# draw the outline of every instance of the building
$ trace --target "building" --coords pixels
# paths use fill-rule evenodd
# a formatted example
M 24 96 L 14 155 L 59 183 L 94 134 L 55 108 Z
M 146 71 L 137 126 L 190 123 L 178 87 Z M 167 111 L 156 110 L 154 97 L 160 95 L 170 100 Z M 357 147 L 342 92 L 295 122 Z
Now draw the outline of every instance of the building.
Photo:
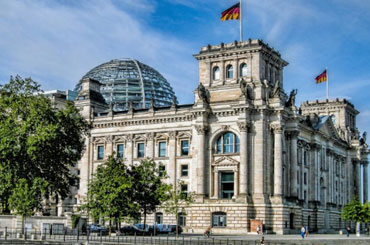
M 340 219 L 340 209 L 356 194 L 367 193 L 367 188 L 361 189 L 361 166 L 367 170 L 369 153 L 365 132 L 361 138 L 355 124 L 358 111 L 345 99 L 305 102 L 299 108 L 295 104 L 296 89 L 288 94 L 284 90 L 283 68 L 288 64 L 278 52 L 260 40 L 247 41 L 203 47 L 194 57 L 199 61 L 199 85 L 194 91 L 194 104 L 179 106 L 174 98 L 171 104 L 157 106 L 154 98 L 148 106 L 141 96 L 142 110 L 127 100 L 123 109 L 107 103 L 106 85 L 86 75 L 79 83 L 79 93 L 75 101 L 83 116 L 93 124 L 91 136 L 86 139 L 86 151 L 78 166 L 80 177 L 79 189 L 74 197 L 79 205 L 86 196 L 88 183 L 99 164 L 103 163 L 109 155 L 115 152 L 130 164 L 137 162 L 146 157 L 152 158 L 164 164 L 169 177 L 168 182 L 174 184 L 179 180 L 184 181 L 183 190 L 196 193 L 196 200 L 187 211 L 187 216 L 180 215 L 181 224 L 189 232 L 202 232 L 211 224 L 215 233 L 243 233 L 255 231 L 257 225 L 263 224 L 264 229 L 280 234 L 294 232 L 303 225 L 308 225 L 310 229 L 320 231 L 340 228 L 346 226 Z M 167 215 L 159 210 L 149 218 L 149 222 L 175 223 L 174 217 Z M 61 204 L 64 210 L 70 210 L 71 201 Z M 364 181 L 368 182 L 368 175 L 363 175 Z M 174 96 L 171 88 L 167 94 Z

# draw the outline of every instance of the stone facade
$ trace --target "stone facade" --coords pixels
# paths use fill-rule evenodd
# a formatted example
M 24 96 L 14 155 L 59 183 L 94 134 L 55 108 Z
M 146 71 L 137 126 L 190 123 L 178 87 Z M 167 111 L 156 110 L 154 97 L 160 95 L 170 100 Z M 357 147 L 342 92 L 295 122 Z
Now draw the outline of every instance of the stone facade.
M 311 230 L 324 231 L 346 226 L 340 219 L 340 210 L 355 194 L 368 193 L 360 188 L 360 167 L 367 168 L 369 151 L 366 142 L 366 134 L 360 138 L 355 119 L 358 113 L 350 102 L 343 99 L 309 102 L 305 102 L 298 108 L 295 104 L 296 91 L 286 94 L 283 87 L 283 69 L 288 63 L 282 59 L 279 53 L 258 39 L 249 41 L 203 47 L 194 57 L 199 61 L 199 86 L 194 90 L 195 102 L 190 105 L 175 105 L 168 107 L 141 109 L 130 108 L 125 111 L 115 111 L 103 102 L 99 93 L 99 82 L 88 79 L 82 80 L 82 89 L 75 102 L 84 117 L 93 124 L 91 136 L 86 139 L 86 151 L 76 170 L 80 175 L 80 184 L 75 196 L 78 206 L 86 196 L 88 184 L 98 165 L 103 163 L 111 153 L 120 151 L 128 165 L 138 162 L 145 156 L 163 163 L 169 176 L 168 183 L 175 184 L 179 179 L 185 182 L 188 191 L 196 193 L 196 200 L 187 211 L 185 229 L 189 232 L 202 232 L 210 225 L 215 233 L 251 233 L 251 220 L 260 220 L 266 230 L 280 234 L 294 232 L 303 225 L 308 225 Z M 174 217 L 168 216 L 163 211 L 163 218 L 158 219 L 164 223 L 175 223 Z M 157 213 L 149 217 L 149 223 L 154 222 L 155 215 L 162 217 L 160 206 Z M 70 202 L 65 202 L 64 209 L 71 210 Z

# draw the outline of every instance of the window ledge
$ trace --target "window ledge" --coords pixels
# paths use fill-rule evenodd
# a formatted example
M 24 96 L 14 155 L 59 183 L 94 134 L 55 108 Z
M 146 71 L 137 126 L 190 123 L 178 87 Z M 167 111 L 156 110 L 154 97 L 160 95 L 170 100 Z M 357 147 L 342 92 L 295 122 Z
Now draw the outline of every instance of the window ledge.
M 214 153 L 214 156 L 237 156 L 241 154 L 238 152 L 236 153 Z

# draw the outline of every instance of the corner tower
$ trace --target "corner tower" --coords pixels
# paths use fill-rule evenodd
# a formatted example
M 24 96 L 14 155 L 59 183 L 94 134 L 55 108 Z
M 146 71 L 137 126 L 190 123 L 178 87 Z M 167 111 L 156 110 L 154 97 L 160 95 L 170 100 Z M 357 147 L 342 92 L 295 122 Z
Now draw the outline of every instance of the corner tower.
M 210 45 L 203 47 L 199 53 L 193 56 L 199 61 L 199 82 L 209 90 L 210 96 L 210 102 L 216 102 L 236 100 L 240 98 L 243 94 L 250 99 L 254 99 L 256 104 L 264 104 L 269 97 L 266 88 L 270 88 L 270 91 L 276 84 L 281 90 L 283 87 L 283 69 L 288 63 L 282 59 L 280 53 L 267 45 L 260 40 L 249 40 L 242 42 L 235 42 L 228 44 L 223 43 L 214 46 Z

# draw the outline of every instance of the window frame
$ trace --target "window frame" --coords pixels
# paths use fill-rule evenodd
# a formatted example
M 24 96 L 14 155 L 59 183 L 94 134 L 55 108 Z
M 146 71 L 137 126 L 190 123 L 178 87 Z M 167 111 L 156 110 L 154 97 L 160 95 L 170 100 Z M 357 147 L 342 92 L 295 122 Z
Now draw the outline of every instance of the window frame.
M 230 64 L 226 66 L 226 79 L 233 79 L 234 77 L 234 70 L 233 65 Z
M 246 77 L 248 76 L 248 72 L 247 68 L 248 70 L 248 65 L 244 62 L 240 64 L 240 77 Z M 245 66 L 245 73 L 244 75 L 243 69 Z
M 212 217 L 211 221 L 212 223 L 212 227 L 217 228 L 223 228 L 227 227 L 227 213 L 223 212 L 214 212 L 213 214 L 212 212 Z M 215 226 L 215 219 L 217 219 L 217 223 Z M 223 219 L 222 224 L 221 226 L 221 218 Z
M 186 214 L 182 212 L 179 212 L 178 215 L 178 225 L 182 227 L 185 227 L 186 225 Z
M 158 144 L 158 157 L 166 157 L 167 155 L 167 145 L 166 141 L 159 141 Z M 164 145 L 164 148 L 161 147 Z
M 240 138 L 234 133 L 230 131 L 226 131 L 228 132 L 225 132 L 218 137 L 216 143 L 216 154 L 235 154 L 240 153 Z M 225 136 L 227 136 L 230 135 L 232 136 L 232 142 L 225 144 Z M 229 148 L 232 150 L 227 150 Z
M 181 177 L 188 177 L 189 175 L 189 168 L 188 164 L 182 164 L 180 170 Z M 183 168 L 186 167 L 186 169 Z M 187 174 L 184 174 L 185 173 Z
M 218 66 L 214 66 L 212 69 L 212 80 L 216 81 L 219 80 L 220 80 L 220 68 Z
M 97 148 L 97 160 L 103 160 L 104 158 L 105 149 L 104 145 L 98 145 Z M 102 149 L 102 152 L 99 150 Z
M 137 145 L 137 158 L 144 158 L 145 156 L 145 143 L 143 142 L 138 142 Z M 140 150 L 140 146 L 144 146 L 143 147 L 142 151 Z
M 116 146 L 116 150 L 117 158 L 122 159 L 123 159 L 125 154 L 124 153 L 124 144 L 122 143 L 118 143 Z M 120 152 L 119 147 L 122 146 L 122 152 Z
M 180 155 L 183 156 L 188 156 L 189 154 L 189 140 L 185 139 L 186 140 L 181 140 L 180 143 L 180 147 L 181 145 L 180 150 Z M 186 147 L 182 144 L 185 142 L 187 142 L 187 146 Z M 187 149 L 186 155 L 184 149 Z

